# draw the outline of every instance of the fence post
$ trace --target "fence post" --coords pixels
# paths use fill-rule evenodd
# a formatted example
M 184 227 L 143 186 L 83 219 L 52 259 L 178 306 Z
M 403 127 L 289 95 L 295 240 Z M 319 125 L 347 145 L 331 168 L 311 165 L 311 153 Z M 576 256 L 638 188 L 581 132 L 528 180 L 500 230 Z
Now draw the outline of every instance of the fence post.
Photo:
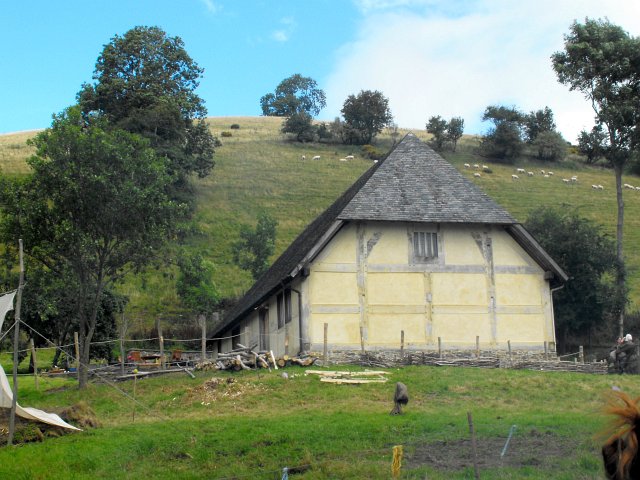
M 472 416 L 471 412 L 467 412 L 468 421 L 472 444 L 472 452 L 475 478 L 480 479 L 479 471 L 478 467 L 477 458 L 477 453 L 476 438 L 474 429 Z
M 364 339 L 364 327 L 362 326 L 360 326 L 360 332 L 361 350 L 362 354 L 366 353 L 365 352 Z
M 442 359 L 442 344 L 441 337 L 438 337 L 438 353 L 439 359 Z
M 512 360 L 512 356 L 511 343 L 509 339 L 508 342 L 508 351 L 509 363 L 511 367 L 513 364 Z
M 79 341 L 78 332 L 74 332 L 74 334 L 75 358 L 76 372 L 78 380 L 80 380 L 79 370 L 80 364 L 80 356 Z
M 585 363 L 584 352 L 583 346 L 581 344 L 579 347 L 579 357 L 580 363 Z
M 480 353 L 479 340 L 479 336 L 476 336 L 476 358 L 480 358 Z
M 164 342 L 160 320 L 161 319 L 157 319 L 156 326 L 157 324 L 157 331 L 159 338 L 160 359 L 161 367 L 164 371 Z
M 404 330 L 401 330 L 401 341 L 400 354 L 400 358 L 403 359 L 404 357 Z
M 207 361 L 206 360 L 206 319 L 205 315 L 199 315 L 198 319 L 200 324 L 201 330 L 201 362 Z
M 327 343 L 328 339 L 328 323 L 324 323 L 324 334 L 323 355 L 323 365 L 326 366 L 328 365 L 328 347 Z
M 33 363 L 34 377 L 34 381 L 35 389 L 37 390 L 39 389 L 38 372 L 37 360 L 35 347 L 33 338 L 31 338 L 29 343 L 30 345 L 31 355 Z
M 219 312 L 214 312 L 212 315 L 212 326 L 215 332 L 219 324 Z M 214 360 L 217 360 L 219 351 L 220 350 L 219 345 L 220 347 L 220 340 L 214 342 L 213 357 Z

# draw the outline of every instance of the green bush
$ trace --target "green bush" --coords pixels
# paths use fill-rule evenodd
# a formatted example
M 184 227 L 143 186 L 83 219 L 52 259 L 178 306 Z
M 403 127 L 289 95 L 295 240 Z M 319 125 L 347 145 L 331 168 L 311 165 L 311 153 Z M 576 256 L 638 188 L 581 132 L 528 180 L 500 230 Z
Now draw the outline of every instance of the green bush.
M 385 156 L 385 152 L 369 144 L 367 144 L 362 147 L 363 156 L 372 160 L 380 160 Z
M 236 123 L 235 123 L 230 126 L 230 129 L 240 129 L 240 125 Z
M 232 133 L 227 131 L 223 131 L 221 134 L 222 137 L 232 137 Z

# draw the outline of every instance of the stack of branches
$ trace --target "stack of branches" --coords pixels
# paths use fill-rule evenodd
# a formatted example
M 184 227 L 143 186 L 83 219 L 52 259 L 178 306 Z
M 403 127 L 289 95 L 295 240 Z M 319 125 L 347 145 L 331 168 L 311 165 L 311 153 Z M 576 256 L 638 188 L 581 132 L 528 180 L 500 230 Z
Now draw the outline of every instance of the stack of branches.
M 232 370 L 236 371 L 245 370 L 250 370 L 258 368 L 265 368 L 270 369 L 272 366 L 277 368 L 276 360 L 271 351 L 263 350 L 257 350 L 257 344 L 247 346 L 237 343 L 237 347 L 228 352 L 222 353 L 218 353 L 218 359 L 211 361 L 201 362 L 195 366 L 195 370 Z
M 225 353 L 219 353 L 217 360 L 202 362 L 195 366 L 195 370 L 232 370 L 237 371 L 264 368 L 270 369 L 292 365 L 309 366 L 315 362 L 316 357 L 305 355 L 294 357 L 286 355 L 276 358 L 271 350 L 257 350 L 257 343 L 248 347 L 238 343 L 237 348 Z

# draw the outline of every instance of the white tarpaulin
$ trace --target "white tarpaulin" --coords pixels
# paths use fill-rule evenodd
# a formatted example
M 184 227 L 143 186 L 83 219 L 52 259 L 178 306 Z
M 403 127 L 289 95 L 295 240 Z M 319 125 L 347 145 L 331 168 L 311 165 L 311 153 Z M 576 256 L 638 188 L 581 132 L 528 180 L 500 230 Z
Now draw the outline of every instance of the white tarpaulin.
M 13 309 L 13 301 L 16 291 L 3 295 L 0 299 L 0 332 L 2 329 L 3 323 L 7 312 Z
M 45 412 L 35 408 L 22 407 L 16 403 L 16 414 L 21 417 L 26 419 L 40 421 L 52 425 L 75 430 L 80 430 L 61 419 L 58 415 Z M 0 408 L 12 408 L 13 394 L 4 370 L 0 365 Z M 16 292 L 13 292 L 0 297 L 0 331 L 7 312 L 13 309 L 13 299 Z

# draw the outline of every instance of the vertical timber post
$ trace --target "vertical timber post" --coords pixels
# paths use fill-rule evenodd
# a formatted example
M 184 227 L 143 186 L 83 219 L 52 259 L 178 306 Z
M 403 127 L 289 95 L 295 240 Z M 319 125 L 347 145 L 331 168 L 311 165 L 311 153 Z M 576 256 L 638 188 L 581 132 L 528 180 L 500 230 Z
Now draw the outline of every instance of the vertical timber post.
M 206 315 L 200 315 L 198 317 L 201 329 L 201 362 L 205 362 L 207 357 L 206 356 L 206 334 L 207 336 Z
M 472 454 L 473 458 L 474 470 L 475 479 L 480 479 L 479 470 L 477 460 L 477 454 L 476 437 L 473 422 L 472 416 L 471 412 L 467 412 L 468 421 L 471 438 L 472 448 Z
M 580 363 L 585 363 L 584 350 L 583 346 L 581 344 L 579 347 L 579 359 Z
M 403 359 L 404 357 L 404 351 L 405 341 L 404 330 L 401 330 L 401 341 L 400 354 L 400 358 Z
M 439 359 L 442 359 L 442 340 L 440 336 L 438 338 L 438 353 Z
M 360 326 L 360 333 L 361 349 L 361 353 L 363 354 L 365 353 L 364 338 L 364 327 L 362 326 Z
M 17 403 L 18 389 L 17 371 L 18 369 L 18 355 L 19 333 L 19 326 L 21 315 L 21 307 L 22 291 L 24 279 L 23 246 L 22 239 L 19 239 L 19 256 L 20 272 L 16 303 L 14 318 L 13 373 L 13 393 L 10 414 L 10 419 L 8 439 L 7 443 L 10 447 L 12 445 L 15 429 L 15 419 Z
M 75 356 L 75 360 L 76 374 L 79 382 L 80 378 L 80 356 L 79 339 L 78 332 L 74 332 L 74 336 Z M 88 369 L 88 364 L 87 367 Z
M 33 338 L 31 338 L 29 343 L 33 365 L 34 375 L 34 385 L 36 390 L 38 390 L 39 389 L 38 370 L 37 360 L 35 347 Z
M 508 351 L 509 365 L 511 366 L 513 365 L 512 358 L 512 354 L 511 343 L 509 339 L 507 343 L 508 345 Z
M 480 356 L 479 338 L 479 336 L 476 336 L 476 358 L 479 358 Z
M 324 323 L 324 333 L 323 354 L 323 366 L 327 366 L 328 364 L 328 344 L 327 346 L 328 338 L 328 323 Z

